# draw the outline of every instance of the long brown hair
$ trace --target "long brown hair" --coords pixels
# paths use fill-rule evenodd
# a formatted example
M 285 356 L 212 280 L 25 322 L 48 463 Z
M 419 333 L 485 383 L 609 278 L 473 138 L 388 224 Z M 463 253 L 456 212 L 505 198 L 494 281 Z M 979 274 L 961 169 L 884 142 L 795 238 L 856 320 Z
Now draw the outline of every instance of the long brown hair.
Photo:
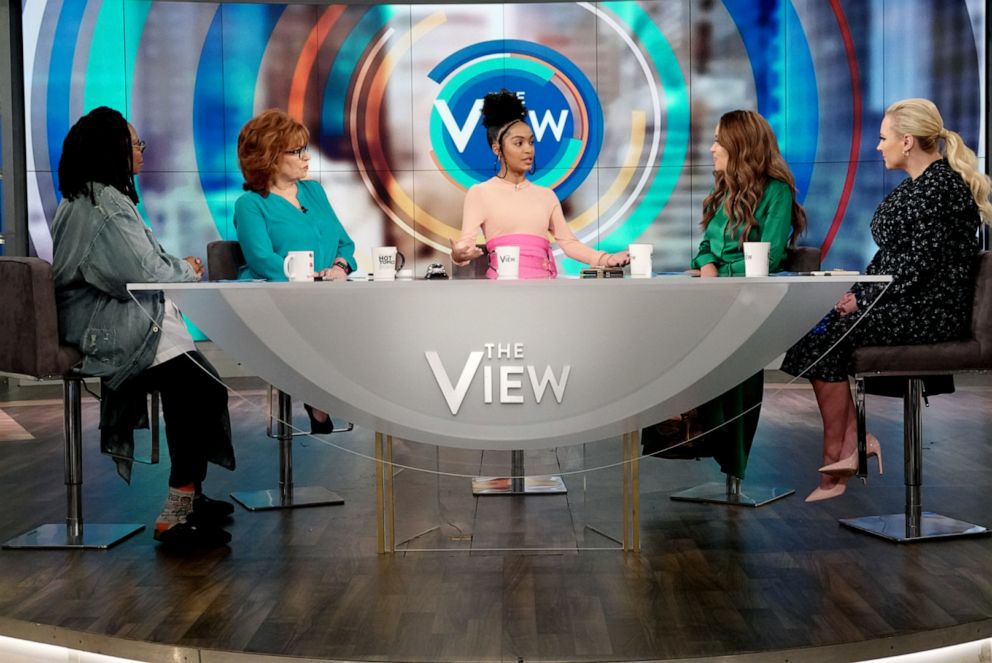
M 714 189 L 703 202 L 703 217 L 700 225 L 704 231 L 722 206 L 728 220 L 728 229 L 733 233 L 742 228 L 739 243 L 749 239 L 751 232 L 759 225 L 754 215 L 770 178 L 785 182 L 793 193 L 791 246 L 806 229 L 806 216 L 804 210 L 796 201 L 795 181 L 778 148 L 776 136 L 767 121 L 755 111 L 735 110 L 722 115 L 718 127 L 718 143 L 728 152 L 728 161 L 724 171 L 714 173 L 715 182 Z

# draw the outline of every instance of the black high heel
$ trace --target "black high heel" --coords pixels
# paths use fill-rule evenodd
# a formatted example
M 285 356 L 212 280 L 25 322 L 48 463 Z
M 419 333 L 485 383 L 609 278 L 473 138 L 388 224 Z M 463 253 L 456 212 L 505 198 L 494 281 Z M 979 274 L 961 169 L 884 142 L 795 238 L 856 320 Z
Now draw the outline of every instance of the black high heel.
M 304 403 L 304 408 L 308 415 L 311 427 L 310 432 L 312 434 L 329 434 L 333 432 L 334 426 L 329 413 L 327 415 L 327 419 L 322 422 L 315 419 L 312 406 Z

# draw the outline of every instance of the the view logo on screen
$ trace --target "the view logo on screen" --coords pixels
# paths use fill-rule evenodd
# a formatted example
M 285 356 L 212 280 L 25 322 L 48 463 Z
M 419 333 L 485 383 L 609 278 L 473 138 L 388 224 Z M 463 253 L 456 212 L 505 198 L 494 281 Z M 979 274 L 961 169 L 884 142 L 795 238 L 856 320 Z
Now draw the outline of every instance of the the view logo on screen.
M 439 99 L 434 102 L 434 108 L 440 116 L 448 135 L 454 143 L 455 147 L 459 153 L 464 153 L 476 127 L 480 124 L 483 99 L 476 99 L 462 125 L 458 123 L 445 100 Z M 569 108 L 562 108 L 556 118 L 552 110 L 545 110 L 541 119 L 535 110 L 528 110 L 528 121 L 534 132 L 536 142 L 541 143 L 544 139 L 545 132 L 550 129 L 556 143 L 560 144 L 566 128 L 566 123 L 570 115 Z M 526 93 L 518 90 L 517 95 L 526 103 Z
M 572 62 L 556 51 L 540 44 L 519 40 L 495 40 L 471 45 L 448 56 L 429 72 L 428 77 L 440 86 L 431 112 L 430 131 L 432 154 L 439 168 L 450 178 L 466 189 L 493 176 L 495 172 L 495 159 L 481 122 L 482 100 L 487 93 L 506 88 L 517 93 L 529 108 L 528 121 L 535 135 L 536 151 L 536 171 L 532 178 L 538 184 L 552 188 L 562 200 L 572 193 L 590 172 L 598 157 L 603 141 L 603 116 L 600 102 L 588 77 Z

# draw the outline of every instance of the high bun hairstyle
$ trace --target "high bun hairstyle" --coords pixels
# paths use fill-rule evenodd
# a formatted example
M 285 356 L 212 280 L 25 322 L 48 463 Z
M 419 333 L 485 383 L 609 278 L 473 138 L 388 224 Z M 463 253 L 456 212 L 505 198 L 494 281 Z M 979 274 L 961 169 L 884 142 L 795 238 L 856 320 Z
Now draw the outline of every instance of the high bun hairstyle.
M 508 128 L 518 122 L 526 122 L 527 110 L 522 100 L 514 93 L 504 88 L 498 92 L 491 92 L 485 96 L 481 112 L 483 125 L 486 126 L 488 145 L 497 144 L 502 150 L 502 141 Z

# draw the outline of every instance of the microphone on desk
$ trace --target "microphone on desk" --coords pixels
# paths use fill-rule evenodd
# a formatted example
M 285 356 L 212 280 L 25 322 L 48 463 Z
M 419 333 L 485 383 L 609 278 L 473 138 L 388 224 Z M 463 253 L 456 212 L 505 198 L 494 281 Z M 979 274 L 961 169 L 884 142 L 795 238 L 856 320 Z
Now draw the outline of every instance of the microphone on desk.
M 300 207 L 302 213 L 306 214 L 308 210 L 307 209 L 306 207 L 301 204 Z

